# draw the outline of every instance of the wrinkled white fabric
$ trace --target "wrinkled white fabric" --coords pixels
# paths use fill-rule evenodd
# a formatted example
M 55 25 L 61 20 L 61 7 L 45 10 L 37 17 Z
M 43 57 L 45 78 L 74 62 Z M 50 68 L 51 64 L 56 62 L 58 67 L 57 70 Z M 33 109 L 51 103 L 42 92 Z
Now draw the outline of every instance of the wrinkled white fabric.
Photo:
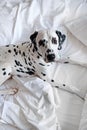
M 87 14 L 84 16 L 80 17 L 77 19 L 75 19 L 71 21 L 66 23 L 67 28 L 72 32 L 72 34 L 84 44 L 87 46 Z
M 13 96 L 4 95 L 6 96 L 0 95 L 0 116 L 1 118 L 0 129 L 5 130 L 5 129 L 10 130 L 8 129 L 17 130 L 41 130 L 46 129 L 52 130 L 56 130 L 59 122 L 61 130 L 87 130 L 86 122 L 87 118 L 86 101 L 82 100 L 84 99 L 87 92 L 87 51 L 86 53 L 87 45 L 87 5 L 87 0 L 74 0 L 76 1 L 70 0 L 43 0 L 45 1 L 39 0 L 4 0 L 0 2 L 0 45 L 12 44 L 16 44 L 21 42 L 28 41 L 31 33 L 36 30 L 45 29 L 56 29 L 61 28 L 65 28 L 65 32 L 67 36 L 67 41 L 64 47 L 62 52 L 61 50 L 61 57 L 64 58 L 70 56 L 72 62 L 76 64 L 69 64 L 57 63 L 56 68 L 51 76 L 59 83 L 63 84 L 67 84 L 68 88 L 67 88 L 67 92 L 63 90 L 54 88 L 48 83 L 44 83 L 40 78 L 35 77 L 24 79 L 18 79 L 17 77 L 13 77 L 13 79 L 10 79 L 3 84 L 1 88 L 12 88 L 16 87 L 19 88 L 19 92 Z M 69 93 L 68 91 L 68 90 L 72 89 Z M 80 50 L 83 48 L 83 51 Z
M 87 94 L 85 98 L 85 103 L 84 104 L 82 113 L 79 127 L 79 130 L 86 130 L 87 128 Z
M 51 130 L 56 129 L 57 118 L 56 117 L 56 110 L 59 106 L 59 98 L 57 94 L 56 96 L 56 92 L 54 96 L 53 92 L 54 92 L 52 88 L 49 83 L 44 83 L 41 79 L 33 77 L 34 78 L 29 79 L 28 77 L 25 81 L 25 79 L 21 79 L 19 85 L 23 84 L 23 88 L 20 88 L 19 86 L 19 91 L 14 97 L 14 103 L 13 103 L 9 101 L 5 101 L 4 104 L 1 116 L 2 119 L 7 122 L 14 126 L 16 126 L 21 129 L 26 130 L 24 129 L 28 130 L 35 129 L 35 130 L 40 129 L 45 130 L 43 129 Z M 14 77 L 15 80 L 19 82 L 19 79 L 16 77 Z M 56 101 L 55 102 L 55 97 L 58 100 Z

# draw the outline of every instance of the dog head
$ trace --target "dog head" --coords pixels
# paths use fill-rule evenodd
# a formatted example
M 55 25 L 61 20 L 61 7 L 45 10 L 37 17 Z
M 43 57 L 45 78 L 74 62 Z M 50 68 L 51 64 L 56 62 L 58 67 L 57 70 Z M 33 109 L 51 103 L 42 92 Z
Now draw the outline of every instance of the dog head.
M 60 57 L 59 56 L 59 52 L 62 48 L 62 46 L 66 38 L 65 34 L 63 34 L 59 31 L 55 30 L 57 31 L 53 31 L 43 30 L 45 31 L 41 31 L 37 32 L 37 31 L 33 33 L 30 37 L 31 40 L 34 45 L 34 49 L 38 52 L 39 52 L 39 53 L 43 58 L 45 62 L 51 62 L 58 61 Z

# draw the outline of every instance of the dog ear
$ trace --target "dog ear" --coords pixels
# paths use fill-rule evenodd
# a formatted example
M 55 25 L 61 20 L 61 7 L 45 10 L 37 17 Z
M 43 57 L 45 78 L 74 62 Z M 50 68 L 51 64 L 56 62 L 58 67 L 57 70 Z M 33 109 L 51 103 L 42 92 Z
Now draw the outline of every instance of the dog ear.
M 59 31 L 56 30 L 56 34 L 58 35 L 60 41 L 59 42 L 63 43 L 64 42 L 66 38 L 65 34 L 63 34 Z
M 30 36 L 30 40 L 34 43 L 35 43 L 37 35 L 38 35 L 38 32 L 36 31 Z
M 56 33 L 59 39 L 59 45 L 58 50 L 61 50 L 62 49 L 62 45 L 66 38 L 66 35 L 61 33 L 60 31 L 56 30 Z

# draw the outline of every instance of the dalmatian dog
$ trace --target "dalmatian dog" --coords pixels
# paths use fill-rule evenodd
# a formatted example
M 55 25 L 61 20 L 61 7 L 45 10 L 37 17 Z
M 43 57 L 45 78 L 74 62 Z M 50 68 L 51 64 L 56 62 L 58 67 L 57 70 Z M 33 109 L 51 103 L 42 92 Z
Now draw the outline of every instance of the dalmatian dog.
M 57 62 L 60 58 L 59 52 L 61 51 L 63 45 L 66 38 L 66 35 L 62 33 L 63 32 L 57 30 L 53 31 L 43 30 L 45 31 L 35 31 L 30 37 L 30 42 L 26 42 L 16 45 L 11 44 L 9 45 L 4 46 L 0 46 L 0 85 L 5 82 L 5 81 L 11 77 L 17 75 L 15 76 L 21 77 L 25 77 L 33 75 L 37 75 L 38 76 L 42 79 L 51 83 L 55 86 L 55 81 L 52 79 L 49 82 L 49 77 L 47 75 L 47 71 L 51 71 L 50 69 L 50 65 L 51 67 L 52 63 Z M 15 89 L 11 90 L 6 90 L 4 91 L 0 90 L 0 93 L 9 93 L 13 94 L 17 92 L 17 90 Z

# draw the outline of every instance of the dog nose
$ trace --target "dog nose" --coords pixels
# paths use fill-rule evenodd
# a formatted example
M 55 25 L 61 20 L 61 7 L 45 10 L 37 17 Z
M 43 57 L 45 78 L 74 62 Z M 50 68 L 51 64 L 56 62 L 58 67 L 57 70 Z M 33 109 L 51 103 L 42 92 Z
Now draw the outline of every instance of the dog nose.
M 55 57 L 55 54 L 48 54 L 47 57 L 48 61 L 50 61 L 50 62 L 54 61 Z

